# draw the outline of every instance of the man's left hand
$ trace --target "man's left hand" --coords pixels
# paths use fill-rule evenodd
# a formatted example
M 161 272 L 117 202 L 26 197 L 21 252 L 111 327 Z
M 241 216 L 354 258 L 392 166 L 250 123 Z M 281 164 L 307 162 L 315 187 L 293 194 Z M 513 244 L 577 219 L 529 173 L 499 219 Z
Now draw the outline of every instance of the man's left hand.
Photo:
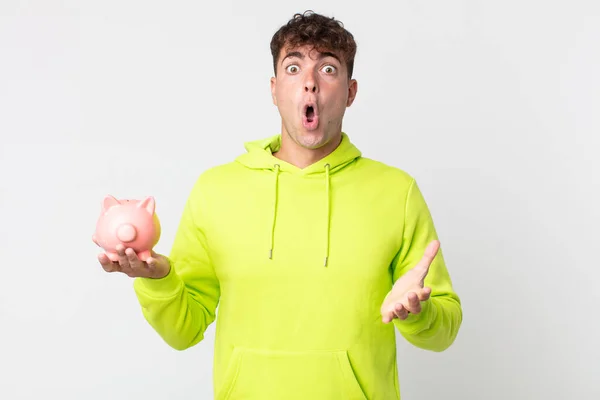
M 384 300 L 381 309 L 382 321 L 387 324 L 396 318 L 403 320 L 408 318 L 409 313 L 416 314 L 420 314 L 422 307 L 421 302 L 427 301 L 431 293 L 431 288 L 424 286 L 424 280 L 428 273 L 431 264 L 438 252 L 440 245 L 439 241 L 435 240 L 428 245 L 420 262 L 396 281 L 391 290 Z

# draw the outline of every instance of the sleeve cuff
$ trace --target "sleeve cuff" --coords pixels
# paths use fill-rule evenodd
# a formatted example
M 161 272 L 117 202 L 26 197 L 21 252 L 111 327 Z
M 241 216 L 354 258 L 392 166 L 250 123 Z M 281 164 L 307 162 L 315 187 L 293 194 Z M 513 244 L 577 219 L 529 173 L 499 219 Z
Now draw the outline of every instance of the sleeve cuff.
M 409 314 L 408 318 L 404 320 L 401 320 L 397 318 L 392 321 L 399 331 L 406 334 L 416 334 L 426 329 L 431 325 L 431 321 L 435 320 L 436 307 L 432 303 L 432 298 L 422 303 L 422 311 L 418 314 Z
M 154 295 L 152 297 L 170 297 L 178 293 L 182 284 L 182 280 L 177 274 L 172 265 L 168 274 L 161 278 L 153 278 L 139 277 L 135 279 L 134 284 L 135 289 L 141 292 Z

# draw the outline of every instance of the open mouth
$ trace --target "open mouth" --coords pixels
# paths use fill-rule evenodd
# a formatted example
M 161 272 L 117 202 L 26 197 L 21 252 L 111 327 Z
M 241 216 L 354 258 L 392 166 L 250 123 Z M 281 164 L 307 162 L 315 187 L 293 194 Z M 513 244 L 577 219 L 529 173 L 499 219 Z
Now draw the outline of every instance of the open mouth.
M 317 128 L 318 124 L 318 116 L 316 107 L 313 103 L 309 103 L 304 106 L 303 123 L 304 127 L 309 130 L 313 130 Z
M 308 122 L 312 122 L 315 114 L 313 106 L 307 106 L 305 114 Z

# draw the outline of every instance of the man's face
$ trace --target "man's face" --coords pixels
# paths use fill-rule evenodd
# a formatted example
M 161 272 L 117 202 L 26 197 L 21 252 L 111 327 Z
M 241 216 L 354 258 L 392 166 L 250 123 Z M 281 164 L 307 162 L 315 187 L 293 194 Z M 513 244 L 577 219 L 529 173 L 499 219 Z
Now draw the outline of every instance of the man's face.
M 292 49 L 282 48 L 277 66 L 277 76 L 271 79 L 271 88 L 273 103 L 278 107 L 282 120 L 283 134 L 288 134 L 296 143 L 305 148 L 312 149 L 320 148 L 330 142 L 332 138 L 338 137 L 342 129 L 342 122 L 345 111 L 353 102 L 357 91 L 357 84 L 355 80 L 349 80 L 346 65 L 333 53 L 320 53 L 306 45 Z

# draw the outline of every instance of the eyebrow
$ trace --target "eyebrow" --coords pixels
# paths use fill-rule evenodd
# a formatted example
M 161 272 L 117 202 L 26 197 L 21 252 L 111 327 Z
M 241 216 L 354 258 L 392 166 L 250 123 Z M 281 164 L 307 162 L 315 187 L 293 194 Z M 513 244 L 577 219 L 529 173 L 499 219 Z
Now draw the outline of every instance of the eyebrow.
M 285 57 L 284 56 L 281 62 L 282 63 L 288 58 L 294 58 L 304 59 L 305 55 L 298 51 L 294 51 L 287 53 Z M 341 61 L 337 55 L 331 52 L 321 52 L 323 53 L 318 53 L 320 54 L 319 59 L 322 59 L 327 57 L 331 57 L 335 59 L 339 62 L 341 63 Z

